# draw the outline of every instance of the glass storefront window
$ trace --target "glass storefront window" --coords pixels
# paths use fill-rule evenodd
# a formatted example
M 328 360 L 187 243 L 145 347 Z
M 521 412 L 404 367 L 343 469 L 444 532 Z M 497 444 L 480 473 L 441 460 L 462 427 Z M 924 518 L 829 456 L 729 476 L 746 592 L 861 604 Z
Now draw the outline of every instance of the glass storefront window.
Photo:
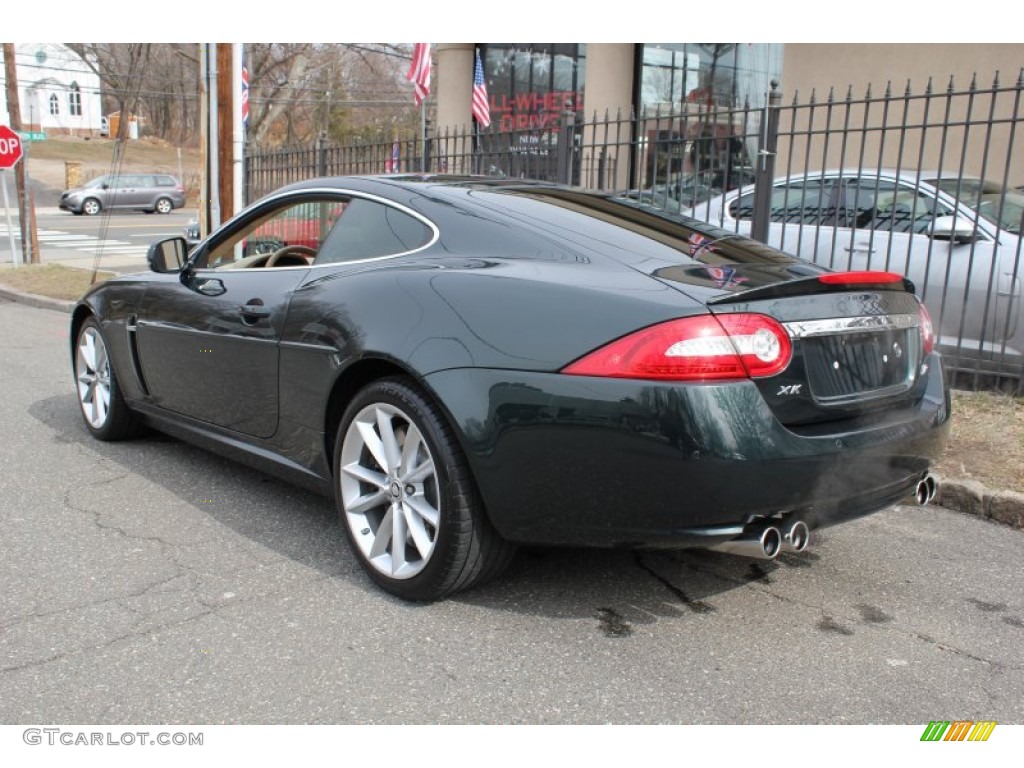
M 710 108 L 742 108 L 747 101 L 754 109 L 762 105 L 760 96 L 768 91 L 770 80 L 780 78 L 782 61 L 782 44 L 697 43 L 641 44 L 641 67 L 638 105 L 640 112 L 663 111 L 678 111 L 686 104 L 695 104 Z
M 752 180 L 760 113 L 772 80 L 781 76 L 782 44 L 691 43 L 639 44 L 636 101 L 640 147 L 635 163 L 640 170 L 637 183 L 640 187 L 663 190 L 684 207 L 728 189 L 740 186 Z
M 481 45 L 490 102 L 492 126 L 501 131 L 555 128 L 563 110 L 581 111 L 583 107 L 583 80 L 585 49 L 584 44 L 546 44 L 530 43 L 508 44 L 493 43 Z

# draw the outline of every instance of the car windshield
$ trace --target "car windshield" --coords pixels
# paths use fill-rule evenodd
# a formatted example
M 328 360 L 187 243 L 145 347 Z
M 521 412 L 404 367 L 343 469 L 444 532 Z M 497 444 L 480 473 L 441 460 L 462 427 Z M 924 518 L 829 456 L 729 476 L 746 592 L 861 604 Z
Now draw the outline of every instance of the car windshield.
M 932 180 L 928 182 L 976 209 L 981 217 L 993 224 L 1013 234 L 1020 234 L 1024 215 L 1024 194 L 993 182 L 977 179 L 942 178 Z
M 107 176 L 102 176 L 91 180 L 82 186 L 87 189 L 91 189 L 99 187 L 103 184 L 107 182 Z

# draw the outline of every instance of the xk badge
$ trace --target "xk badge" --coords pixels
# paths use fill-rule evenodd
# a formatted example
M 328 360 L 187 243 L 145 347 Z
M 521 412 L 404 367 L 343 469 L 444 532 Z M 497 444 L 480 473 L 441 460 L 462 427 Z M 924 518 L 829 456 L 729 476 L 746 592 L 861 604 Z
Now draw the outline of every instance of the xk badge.
M 802 384 L 796 384 L 792 385 L 782 385 L 778 391 L 777 396 L 786 396 L 799 395 L 801 392 Z

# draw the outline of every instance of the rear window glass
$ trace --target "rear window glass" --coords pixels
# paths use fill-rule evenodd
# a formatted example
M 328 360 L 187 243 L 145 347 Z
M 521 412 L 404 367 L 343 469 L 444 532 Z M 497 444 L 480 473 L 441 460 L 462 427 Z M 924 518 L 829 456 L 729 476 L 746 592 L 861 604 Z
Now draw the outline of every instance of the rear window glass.
M 432 229 L 418 219 L 398 209 L 372 200 L 353 198 L 346 206 L 337 223 L 325 240 L 314 263 L 321 264 L 360 260 L 404 253 L 415 250 L 429 243 L 433 236 Z
M 499 206 L 523 224 L 539 239 L 550 233 L 547 245 L 558 242 L 563 249 L 576 248 L 576 256 L 603 252 L 617 260 L 640 262 L 649 257 L 698 262 L 702 264 L 790 263 L 798 260 L 775 249 L 736 233 L 710 226 L 682 216 L 660 211 L 612 197 L 561 188 L 520 188 L 492 192 L 474 191 L 474 198 L 485 204 Z

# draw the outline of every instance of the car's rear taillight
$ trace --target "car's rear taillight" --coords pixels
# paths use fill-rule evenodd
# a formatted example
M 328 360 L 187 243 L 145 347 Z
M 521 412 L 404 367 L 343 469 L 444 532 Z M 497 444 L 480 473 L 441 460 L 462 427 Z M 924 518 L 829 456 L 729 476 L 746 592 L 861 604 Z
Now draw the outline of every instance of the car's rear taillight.
M 682 381 L 717 380 L 772 376 L 787 368 L 792 355 L 792 344 L 786 331 L 777 321 L 763 314 L 738 314 L 707 315 L 673 320 L 643 329 L 613 342 L 586 355 L 562 370 L 564 374 L 587 376 Z
M 924 304 L 920 303 L 921 324 L 920 328 L 921 332 L 923 356 L 929 355 L 934 351 L 935 336 L 931 318 Z
M 902 282 L 905 278 L 897 273 L 878 271 L 848 271 L 843 272 L 823 274 L 818 277 L 819 282 L 830 285 L 847 285 L 884 284 Z

